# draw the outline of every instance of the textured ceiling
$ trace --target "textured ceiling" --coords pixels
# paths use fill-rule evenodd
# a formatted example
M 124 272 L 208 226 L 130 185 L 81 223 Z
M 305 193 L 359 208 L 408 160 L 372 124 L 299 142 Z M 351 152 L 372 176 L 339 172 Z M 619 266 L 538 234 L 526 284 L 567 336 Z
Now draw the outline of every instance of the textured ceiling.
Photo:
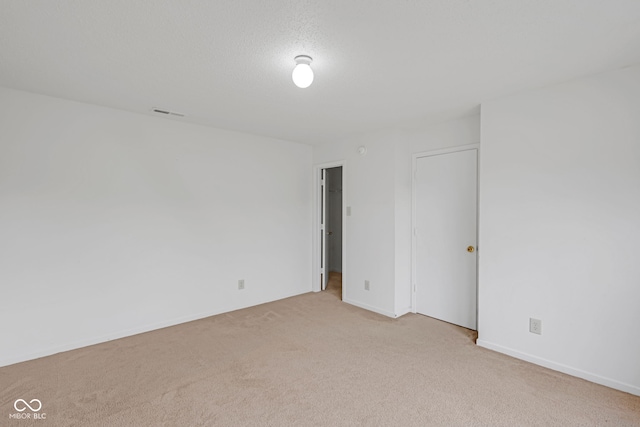
M 395 126 L 407 126 L 441 120 L 473 111 L 481 102 L 526 88 L 544 85 L 640 62 L 640 0 L 271 0 L 109 0 L 0 0 L 0 86 L 14 88 L 147 114 L 154 107 L 180 112 L 188 116 L 179 120 L 313 144 L 339 140 L 355 134 Z M 316 81 L 309 89 L 298 89 L 289 78 L 297 54 L 312 55 Z

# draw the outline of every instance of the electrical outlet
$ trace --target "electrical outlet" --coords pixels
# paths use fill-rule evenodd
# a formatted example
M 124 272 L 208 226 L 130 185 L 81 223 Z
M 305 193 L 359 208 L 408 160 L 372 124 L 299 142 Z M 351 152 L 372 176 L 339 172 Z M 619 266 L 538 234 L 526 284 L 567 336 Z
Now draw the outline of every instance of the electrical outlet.
M 370 284 L 369 280 L 365 280 L 364 285 L 364 289 L 368 291 L 369 289 L 370 291 Z
M 541 320 L 532 318 L 530 318 L 530 326 L 529 328 L 530 332 L 536 334 L 541 335 Z
M 238 290 L 243 290 L 245 288 L 245 284 L 243 279 L 239 280 L 238 281 Z

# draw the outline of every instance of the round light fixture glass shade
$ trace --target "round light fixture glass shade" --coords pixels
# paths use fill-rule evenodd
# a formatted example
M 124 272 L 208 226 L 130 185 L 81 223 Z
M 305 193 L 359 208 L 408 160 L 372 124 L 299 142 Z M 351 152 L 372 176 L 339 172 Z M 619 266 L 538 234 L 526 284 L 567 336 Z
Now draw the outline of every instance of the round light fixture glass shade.
M 305 88 L 309 87 L 312 83 L 314 78 L 314 73 L 310 66 L 312 59 L 311 57 L 304 55 L 300 55 L 295 57 L 296 64 L 297 64 L 292 73 L 292 79 L 294 84 L 300 88 Z

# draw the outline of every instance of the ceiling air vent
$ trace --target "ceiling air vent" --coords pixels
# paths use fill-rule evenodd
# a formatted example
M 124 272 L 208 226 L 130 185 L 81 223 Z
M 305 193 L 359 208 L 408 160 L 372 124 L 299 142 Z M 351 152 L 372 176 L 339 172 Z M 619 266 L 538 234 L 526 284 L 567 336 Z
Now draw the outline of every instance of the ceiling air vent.
M 185 115 L 181 113 L 175 112 L 170 111 L 156 108 L 154 108 L 150 111 L 157 113 L 165 115 L 169 115 L 179 117 L 185 117 Z

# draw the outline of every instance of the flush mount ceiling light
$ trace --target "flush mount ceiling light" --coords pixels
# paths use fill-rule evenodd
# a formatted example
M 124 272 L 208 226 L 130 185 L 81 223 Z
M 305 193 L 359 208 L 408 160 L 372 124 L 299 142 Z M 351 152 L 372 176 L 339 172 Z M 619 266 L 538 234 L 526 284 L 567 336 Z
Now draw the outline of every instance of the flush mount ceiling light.
M 310 56 L 304 55 L 299 55 L 294 58 L 297 64 L 294 69 L 292 73 L 292 77 L 294 84 L 300 88 L 306 88 L 310 86 L 313 81 L 314 77 L 313 71 L 310 66 L 312 59 Z

